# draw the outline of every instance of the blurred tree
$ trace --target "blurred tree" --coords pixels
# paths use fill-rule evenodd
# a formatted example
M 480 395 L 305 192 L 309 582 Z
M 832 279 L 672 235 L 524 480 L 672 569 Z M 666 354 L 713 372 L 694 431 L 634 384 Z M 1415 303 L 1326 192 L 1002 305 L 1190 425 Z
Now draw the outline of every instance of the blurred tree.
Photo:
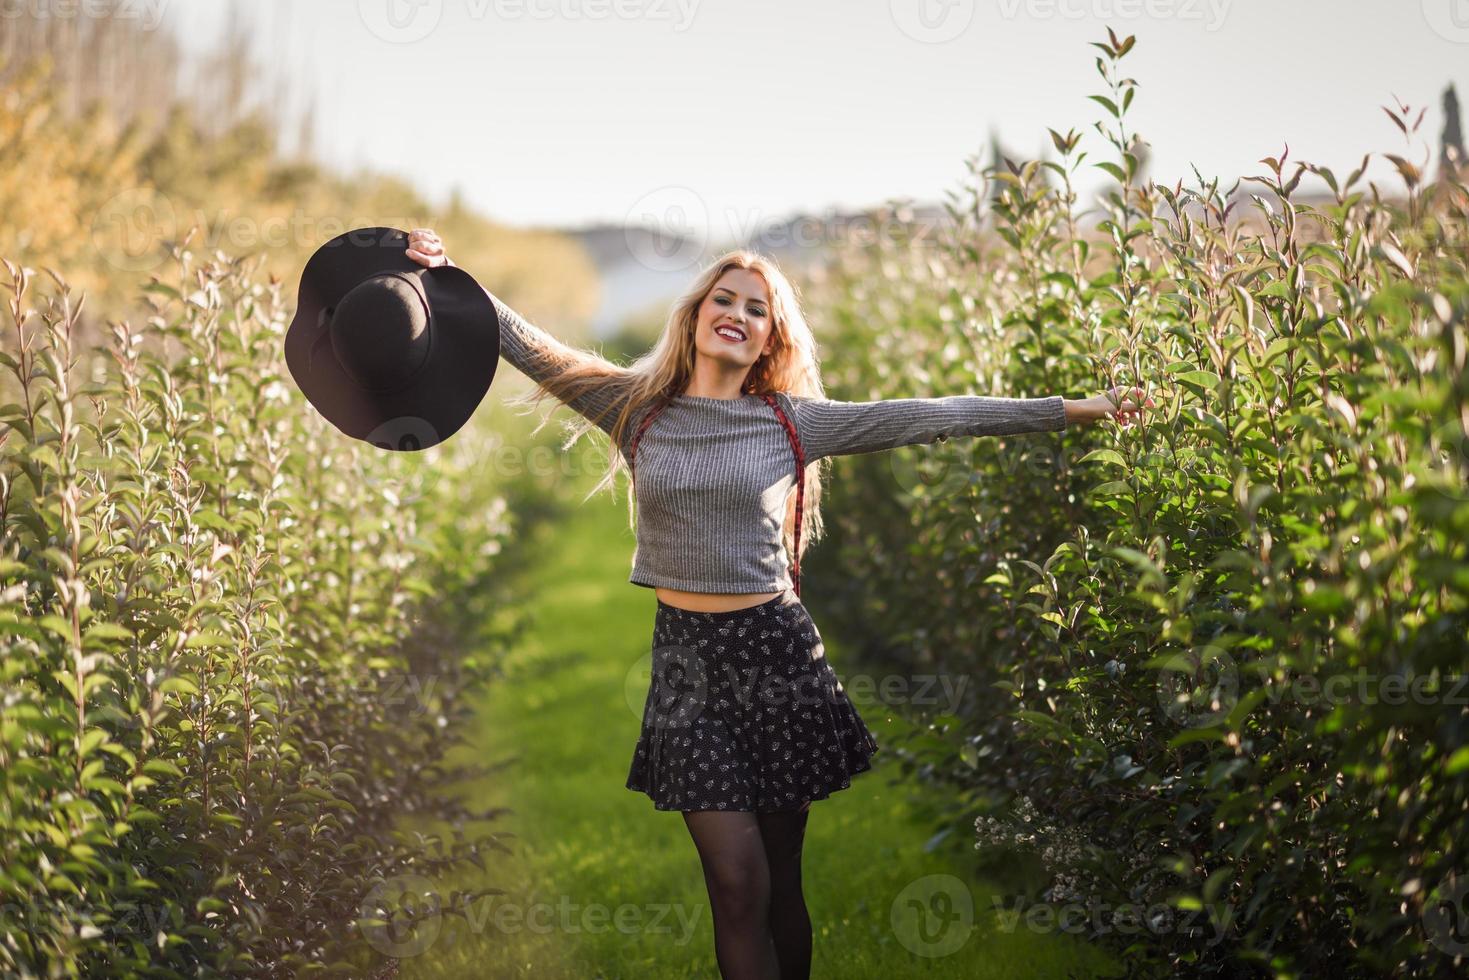
M 202 76 L 192 83 L 181 80 L 178 40 L 168 30 L 151 30 L 137 17 L 84 17 L 63 28 L 54 17 L 0 16 L 0 142 L 7 150 L 0 165 L 0 254 L 34 268 L 55 267 L 88 296 L 77 343 L 98 339 L 100 318 L 123 316 L 142 302 L 139 292 L 151 271 L 161 268 L 169 246 L 181 241 L 197 226 L 190 248 L 232 254 L 265 253 L 265 272 L 292 283 L 306 259 L 324 241 L 351 228 L 371 225 L 438 226 L 456 259 L 498 294 L 573 343 L 584 335 L 598 301 L 599 276 L 580 243 L 557 233 L 503 228 L 469 209 L 462 188 L 455 188 L 445 215 L 437 216 L 418 191 L 400 179 L 365 173 L 335 176 L 300 152 L 310 144 L 314 103 L 308 102 L 293 154 L 282 153 L 281 140 L 291 130 L 278 108 L 287 100 L 258 98 L 263 73 L 250 54 L 248 24 L 235 0 L 219 48 L 201 54 Z

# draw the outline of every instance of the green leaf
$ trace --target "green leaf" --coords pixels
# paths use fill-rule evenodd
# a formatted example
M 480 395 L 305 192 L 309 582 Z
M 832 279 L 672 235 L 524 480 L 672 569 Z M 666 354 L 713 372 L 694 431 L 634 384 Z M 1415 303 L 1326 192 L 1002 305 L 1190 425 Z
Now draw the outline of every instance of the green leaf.
M 93 728 L 83 734 L 79 744 L 79 757 L 84 759 L 108 738 L 109 733 L 105 729 Z
M 1078 462 L 1083 463 L 1094 461 L 1114 464 L 1126 468 L 1128 464 L 1126 459 L 1117 450 L 1104 448 L 1093 450 L 1082 457 Z
M 166 694 L 176 692 L 183 694 L 197 694 L 199 689 L 196 683 L 187 677 L 179 676 L 173 676 L 164 679 L 158 686 L 159 691 Z
M 88 640 L 104 640 L 115 639 L 124 640 L 133 638 L 133 632 L 127 628 L 115 623 L 105 622 L 99 622 L 91 625 L 83 632 L 84 646 Z
M 1223 742 L 1228 736 L 1228 731 L 1222 726 L 1210 726 L 1184 729 L 1169 739 L 1168 743 L 1169 747 L 1175 748 L 1199 741 L 1212 741 Z
M 150 759 L 143 764 L 142 771 L 153 775 L 165 775 L 177 778 L 181 778 L 185 775 L 180 768 L 173 762 L 163 759 Z
M 185 648 L 194 648 L 210 646 L 232 646 L 236 641 L 231 637 L 217 631 L 203 630 L 191 636 L 185 643 Z
M 45 630 L 66 641 L 73 640 L 73 630 L 70 621 L 54 614 L 46 614 L 35 620 Z
M 153 281 L 141 287 L 141 291 L 146 293 L 151 292 L 155 292 L 172 299 L 177 300 L 182 299 L 178 290 L 164 283 L 157 281 Z
M 1220 383 L 1220 376 L 1210 371 L 1200 370 L 1193 370 L 1175 376 L 1175 380 L 1185 384 L 1198 385 L 1212 389 Z
M 1091 493 L 1097 496 L 1127 496 L 1133 494 L 1133 489 L 1127 481 L 1111 481 L 1092 488 Z

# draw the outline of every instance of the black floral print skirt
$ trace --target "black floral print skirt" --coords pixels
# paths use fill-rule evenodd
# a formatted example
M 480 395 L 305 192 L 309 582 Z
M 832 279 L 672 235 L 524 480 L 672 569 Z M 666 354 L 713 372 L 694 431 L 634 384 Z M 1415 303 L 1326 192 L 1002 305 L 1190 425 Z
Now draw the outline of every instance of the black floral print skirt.
M 850 786 L 853 775 L 870 769 L 877 742 L 853 706 L 826 659 L 821 636 L 804 605 L 791 589 L 754 607 L 724 612 L 695 612 L 657 602 L 651 662 L 651 680 L 626 787 L 649 795 L 658 810 L 731 810 L 764 812 L 795 809 Z

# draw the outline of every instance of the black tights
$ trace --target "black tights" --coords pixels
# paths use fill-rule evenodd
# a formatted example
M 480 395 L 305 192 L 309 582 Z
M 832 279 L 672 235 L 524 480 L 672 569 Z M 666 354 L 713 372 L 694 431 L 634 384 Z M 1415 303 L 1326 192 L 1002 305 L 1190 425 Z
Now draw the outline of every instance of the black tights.
M 699 854 L 711 903 L 717 960 L 722 980 L 809 980 L 812 942 L 811 924 L 802 893 L 800 856 L 808 812 L 804 809 L 764 813 L 729 811 L 684 811 L 684 817 Z

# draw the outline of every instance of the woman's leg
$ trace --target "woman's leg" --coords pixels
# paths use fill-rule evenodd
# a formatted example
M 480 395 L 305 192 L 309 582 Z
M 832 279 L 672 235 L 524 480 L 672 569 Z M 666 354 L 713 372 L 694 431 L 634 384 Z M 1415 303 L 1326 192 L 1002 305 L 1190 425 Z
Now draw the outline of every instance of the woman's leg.
M 698 851 L 711 903 L 718 966 L 723 980 L 782 980 L 769 925 L 771 884 L 765 848 L 755 812 L 702 810 L 682 812 Z
M 809 980 L 812 951 L 812 929 L 802 890 L 801 853 L 808 812 L 807 805 L 798 810 L 757 814 L 768 862 L 771 888 L 770 925 L 780 967 L 780 980 Z

